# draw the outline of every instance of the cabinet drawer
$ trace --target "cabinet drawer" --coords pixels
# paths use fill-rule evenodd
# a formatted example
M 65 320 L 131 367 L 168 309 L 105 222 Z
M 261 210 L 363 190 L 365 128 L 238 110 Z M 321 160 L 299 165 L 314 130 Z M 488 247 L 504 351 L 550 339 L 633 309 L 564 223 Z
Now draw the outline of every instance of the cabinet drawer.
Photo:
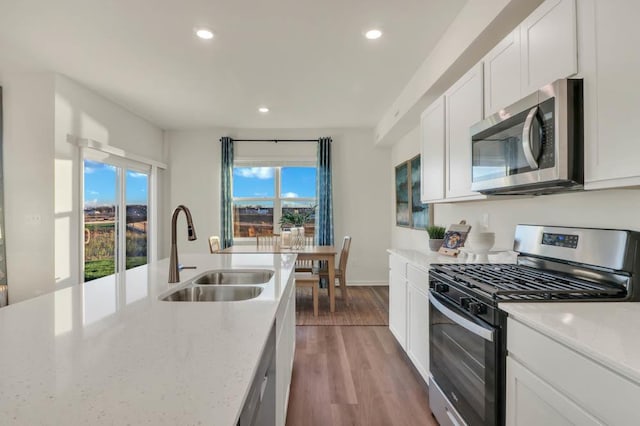
M 389 255 L 389 267 L 395 274 L 405 278 L 407 277 L 407 262 L 400 257 L 396 255 Z
M 429 289 L 429 280 L 428 273 L 409 264 L 407 267 L 407 280 L 415 286 L 427 294 Z
M 593 415 L 608 424 L 623 425 L 637 425 L 637 404 L 640 399 L 640 385 L 624 377 L 562 344 L 519 322 L 510 318 L 507 327 L 507 347 L 509 355 L 535 374 L 582 407 L 588 407 Z

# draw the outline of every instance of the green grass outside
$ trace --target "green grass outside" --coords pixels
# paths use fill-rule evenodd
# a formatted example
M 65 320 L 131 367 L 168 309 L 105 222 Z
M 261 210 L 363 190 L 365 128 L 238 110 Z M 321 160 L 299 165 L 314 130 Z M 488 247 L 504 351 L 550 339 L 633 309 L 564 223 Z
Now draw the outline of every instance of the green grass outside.
M 108 259 L 104 260 L 85 261 L 85 282 L 116 273 L 115 272 L 115 263 L 114 259 Z M 137 266 L 143 265 L 147 263 L 147 256 L 140 256 L 138 257 L 130 257 L 126 259 L 126 269 L 130 269 Z

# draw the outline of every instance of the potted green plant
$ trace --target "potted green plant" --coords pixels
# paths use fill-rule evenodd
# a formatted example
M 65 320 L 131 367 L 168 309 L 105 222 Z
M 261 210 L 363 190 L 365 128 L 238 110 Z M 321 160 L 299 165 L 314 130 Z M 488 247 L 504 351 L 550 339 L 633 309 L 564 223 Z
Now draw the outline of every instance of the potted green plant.
M 281 226 L 296 227 L 302 227 L 313 218 L 314 213 L 314 209 L 308 209 L 306 213 L 301 213 L 296 208 L 296 210 L 285 212 L 282 215 L 279 222 Z
M 429 246 L 430 250 L 434 251 L 438 251 L 442 245 L 446 231 L 445 227 L 434 225 L 430 225 L 425 228 L 429 236 Z

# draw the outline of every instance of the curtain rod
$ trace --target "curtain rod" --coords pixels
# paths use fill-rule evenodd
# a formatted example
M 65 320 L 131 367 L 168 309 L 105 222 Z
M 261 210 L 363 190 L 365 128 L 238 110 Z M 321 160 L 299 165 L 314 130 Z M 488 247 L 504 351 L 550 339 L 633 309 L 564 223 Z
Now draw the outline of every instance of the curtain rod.
M 270 142 L 274 143 L 283 142 L 319 142 L 319 139 L 238 139 L 230 138 L 235 142 Z M 222 142 L 222 139 L 220 139 L 220 142 Z

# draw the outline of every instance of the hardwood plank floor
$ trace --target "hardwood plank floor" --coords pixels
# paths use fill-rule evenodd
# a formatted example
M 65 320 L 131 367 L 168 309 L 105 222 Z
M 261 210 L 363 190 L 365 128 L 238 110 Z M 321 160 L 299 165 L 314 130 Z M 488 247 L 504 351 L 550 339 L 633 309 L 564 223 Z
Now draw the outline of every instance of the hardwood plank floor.
M 408 359 L 386 326 L 305 326 L 296 328 L 296 350 L 288 410 L 287 425 L 291 426 L 394 425 L 438 425 L 429 410 L 427 386 L 410 364 Z

